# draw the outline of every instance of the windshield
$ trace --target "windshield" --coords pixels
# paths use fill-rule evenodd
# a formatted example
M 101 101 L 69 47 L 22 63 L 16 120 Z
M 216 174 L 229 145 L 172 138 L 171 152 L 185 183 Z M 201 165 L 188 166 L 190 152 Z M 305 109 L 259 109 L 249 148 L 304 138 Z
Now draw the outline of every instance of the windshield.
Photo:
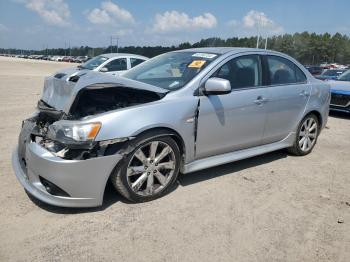
M 92 70 L 99 66 L 103 63 L 108 60 L 108 58 L 103 56 L 97 56 L 93 58 L 84 63 L 80 66 L 81 68 L 86 69 Z
M 350 81 L 350 70 L 349 70 L 345 72 L 338 77 L 338 80 L 343 81 Z
M 208 53 L 184 52 L 171 52 L 158 56 L 143 63 L 125 73 L 123 76 L 124 77 L 159 87 L 172 91 L 182 88 L 202 70 L 218 57 L 218 54 Z

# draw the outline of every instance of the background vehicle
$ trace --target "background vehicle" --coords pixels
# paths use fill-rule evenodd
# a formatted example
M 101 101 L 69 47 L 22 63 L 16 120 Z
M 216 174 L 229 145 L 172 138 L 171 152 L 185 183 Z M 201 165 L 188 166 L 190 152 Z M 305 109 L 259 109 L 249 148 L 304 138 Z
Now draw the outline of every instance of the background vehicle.
M 90 59 L 92 59 L 87 56 L 79 56 L 74 58 L 74 62 L 79 63 L 83 63 L 89 60 Z
M 107 180 L 111 180 L 118 192 L 131 201 L 138 202 L 153 200 L 169 192 L 179 173 L 188 173 L 284 148 L 299 156 L 309 154 L 315 146 L 318 135 L 327 122 L 330 96 L 328 84 L 315 79 L 303 66 L 289 56 L 272 51 L 242 48 L 197 48 L 166 53 L 143 63 L 127 72 L 120 78 L 92 71 L 80 76 L 73 84 L 70 76 L 51 76 L 46 79 L 42 97 L 38 104 L 38 113 L 24 121 L 17 150 L 13 153 L 13 167 L 18 179 L 28 192 L 45 202 L 61 206 L 92 206 L 101 205 Z
M 330 69 L 326 70 L 320 75 L 316 77 L 317 79 L 324 80 L 336 80 L 340 75 L 346 71 L 345 69 Z
M 103 54 L 95 57 L 87 61 L 78 67 L 84 69 L 103 72 L 114 75 L 119 74 L 149 59 L 143 56 L 130 54 L 118 53 L 110 53 L 108 54 Z
M 327 82 L 330 84 L 331 90 L 331 95 L 330 110 L 350 113 L 350 70 L 348 70 L 339 76 L 337 80 L 332 80 Z
M 125 72 L 129 69 L 149 59 L 143 56 L 130 54 L 114 53 L 97 56 L 88 60 L 84 63 L 75 67 L 67 68 L 59 71 L 54 74 L 56 81 L 59 81 L 62 85 L 66 84 L 68 78 L 69 84 L 73 85 L 77 82 L 80 77 L 90 72 L 100 72 L 108 74 L 115 76 L 119 75 Z M 53 57 L 54 61 L 59 61 L 74 62 L 74 59 L 67 57 Z M 87 57 L 79 57 L 82 61 L 87 59 Z
M 323 71 L 323 68 L 319 66 L 305 66 L 305 67 L 312 75 L 316 77 L 317 76 L 321 75 Z

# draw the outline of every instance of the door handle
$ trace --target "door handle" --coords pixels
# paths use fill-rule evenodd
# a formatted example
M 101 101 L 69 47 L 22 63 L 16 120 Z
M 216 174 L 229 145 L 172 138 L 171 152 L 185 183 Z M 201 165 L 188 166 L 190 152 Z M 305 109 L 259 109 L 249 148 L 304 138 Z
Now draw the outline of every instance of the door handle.
M 254 103 L 258 105 L 260 105 L 264 103 L 268 102 L 268 99 L 261 96 L 258 96 L 256 100 L 254 100 Z
M 302 96 L 306 97 L 310 96 L 310 93 L 309 93 L 304 90 L 300 92 L 300 96 Z

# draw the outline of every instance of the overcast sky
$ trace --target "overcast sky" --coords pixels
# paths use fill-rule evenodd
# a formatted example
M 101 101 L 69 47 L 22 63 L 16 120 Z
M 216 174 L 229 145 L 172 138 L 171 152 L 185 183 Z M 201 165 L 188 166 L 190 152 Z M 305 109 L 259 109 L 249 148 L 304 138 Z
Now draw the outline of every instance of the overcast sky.
M 349 16 L 350 0 L 295 0 L 291 1 L 271 0 L 246 0 L 242 1 L 226 0 L 136 0 L 88 0 L 0 0 L 0 47 L 6 48 L 41 49 L 45 47 L 64 47 L 66 42 L 73 46 L 87 45 L 96 47 L 109 45 L 111 35 L 119 37 L 120 46 L 133 45 L 175 45 L 187 41 L 191 42 L 198 41 L 202 38 L 215 36 L 223 38 L 235 36 L 247 36 L 256 35 L 258 23 L 264 25 L 261 31 L 269 35 L 307 31 L 320 33 L 327 32 L 333 33 L 338 32 L 346 34 L 350 34 L 350 21 Z

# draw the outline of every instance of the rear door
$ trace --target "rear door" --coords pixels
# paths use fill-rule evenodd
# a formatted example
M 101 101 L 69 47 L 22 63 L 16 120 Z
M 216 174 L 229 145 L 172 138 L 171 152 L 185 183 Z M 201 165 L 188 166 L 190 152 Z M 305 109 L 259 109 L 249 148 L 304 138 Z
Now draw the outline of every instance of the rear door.
M 132 57 L 130 57 L 130 68 L 127 69 L 129 69 L 134 67 L 146 61 L 146 60 L 138 58 Z
M 283 57 L 272 55 L 266 55 L 264 58 L 264 63 L 267 73 L 269 84 L 267 88 L 268 92 L 268 101 L 266 104 L 267 117 L 263 140 L 264 144 L 275 142 L 283 139 L 288 136 L 288 134 L 296 129 L 303 115 L 311 90 L 311 86 L 307 81 L 306 76 L 298 66 L 290 60 Z
M 228 94 L 220 95 L 216 95 L 200 96 L 200 104 L 198 120 L 196 151 L 196 157 L 197 159 L 260 145 L 262 140 L 266 114 L 264 101 L 266 93 L 265 89 L 262 85 L 262 78 L 261 61 L 259 55 L 245 55 L 230 60 L 219 68 L 212 76 L 229 80 L 231 84 L 232 92 Z

